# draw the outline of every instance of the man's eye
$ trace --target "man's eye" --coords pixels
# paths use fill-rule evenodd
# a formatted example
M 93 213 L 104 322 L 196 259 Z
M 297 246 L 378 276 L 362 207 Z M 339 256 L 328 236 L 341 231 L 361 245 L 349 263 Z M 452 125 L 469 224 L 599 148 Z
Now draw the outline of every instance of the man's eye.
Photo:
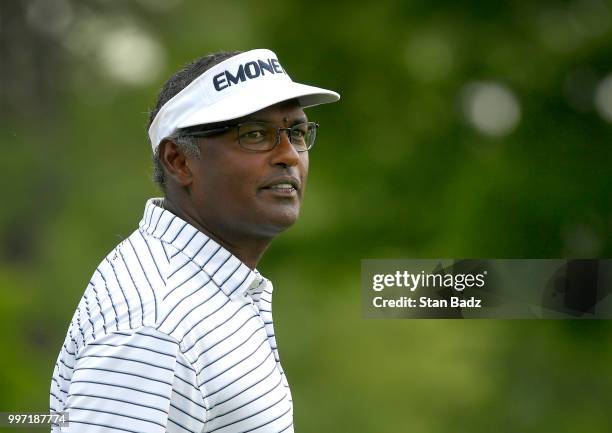
M 292 129 L 292 137 L 295 138 L 302 138 L 306 135 L 306 131 L 302 129 L 294 128 L 296 129 Z
M 265 131 L 263 130 L 251 130 L 253 131 L 249 131 L 242 134 L 241 137 L 242 138 L 249 140 L 260 140 L 264 138 L 265 136 Z

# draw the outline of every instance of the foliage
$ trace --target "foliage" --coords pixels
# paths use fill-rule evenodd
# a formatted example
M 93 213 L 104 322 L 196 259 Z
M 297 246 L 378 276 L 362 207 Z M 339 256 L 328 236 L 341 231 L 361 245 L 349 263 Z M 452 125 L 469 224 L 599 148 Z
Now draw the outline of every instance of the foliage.
M 42 11 L 44 0 L 2 4 L 2 103 L 0 121 L 3 156 L 0 161 L 6 200 L 0 215 L 0 329 L 4 337 L 0 367 L 1 409 L 12 410 L 46 410 L 52 369 L 68 323 L 88 279 L 105 253 L 137 226 L 147 198 L 158 194 L 150 180 L 150 152 L 144 130 L 146 113 L 165 78 L 184 62 L 211 51 L 265 47 L 273 49 L 293 78 L 340 91 L 341 103 L 310 109 L 309 116 L 321 124 L 319 140 L 312 152 L 309 185 L 301 221 L 273 244 L 259 269 L 275 283 L 275 322 L 283 364 L 292 387 L 297 431 L 364 432 L 604 432 L 611 424 L 610 323 L 561 321 L 369 321 L 360 318 L 359 273 L 361 258 L 464 258 L 610 257 L 612 253 L 611 149 L 612 129 L 606 119 L 602 80 L 612 72 L 612 4 L 598 0 L 520 2 L 426 1 L 330 2 L 297 0 L 256 2 L 146 1 L 113 2 L 53 0 L 53 9 Z M 470 116 L 470 84 L 497 83 L 517 100 L 521 115 L 515 128 L 488 136 Z M 119 54 L 131 36 L 143 54 L 153 54 L 146 69 L 130 68 L 140 57 L 122 63 Z

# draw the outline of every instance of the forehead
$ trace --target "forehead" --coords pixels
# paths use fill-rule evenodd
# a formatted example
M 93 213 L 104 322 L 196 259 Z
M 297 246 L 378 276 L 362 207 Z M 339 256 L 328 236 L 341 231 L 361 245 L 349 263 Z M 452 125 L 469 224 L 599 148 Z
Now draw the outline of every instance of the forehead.
M 202 125 L 196 125 L 192 127 L 184 128 L 185 131 L 195 130 L 199 130 L 203 127 L 207 129 L 223 128 L 229 126 L 234 126 L 237 124 L 252 121 L 260 121 L 287 125 L 293 123 L 307 121 L 307 117 L 297 100 L 289 100 L 270 106 L 246 116 L 221 122 Z
M 297 100 L 289 100 L 270 106 L 237 120 L 244 120 L 248 121 L 251 120 L 266 121 L 284 123 L 289 123 L 296 120 L 306 119 L 306 116 L 302 108 L 299 104 Z

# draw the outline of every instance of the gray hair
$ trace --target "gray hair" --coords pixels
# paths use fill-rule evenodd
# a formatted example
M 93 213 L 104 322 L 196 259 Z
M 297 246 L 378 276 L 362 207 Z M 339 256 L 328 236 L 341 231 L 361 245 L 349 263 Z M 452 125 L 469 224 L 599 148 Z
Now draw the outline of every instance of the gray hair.
M 235 55 L 241 53 L 241 51 L 235 51 L 231 52 L 220 52 L 208 55 L 195 60 L 173 74 L 164 85 L 159 94 L 154 108 L 149 113 L 149 119 L 146 127 L 147 131 L 155 117 L 163 105 L 188 85 L 195 79 L 213 66 Z M 184 154 L 189 157 L 200 158 L 200 152 L 196 138 L 181 136 L 179 132 L 175 131 L 169 138 L 173 140 Z M 166 179 L 163 165 L 161 163 L 158 150 L 156 150 L 152 158 L 153 164 L 153 181 L 157 183 L 165 193 L 165 185 Z
M 198 145 L 196 137 L 181 135 L 180 131 L 176 130 L 167 138 L 173 141 L 181 152 L 187 157 L 198 159 L 200 158 L 200 149 Z M 166 180 L 165 171 L 160 159 L 159 151 L 162 146 L 158 146 L 154 153 L 152 158 L 153 166 L 153 172 L 152 177 L 154 182 L 165 192 Z

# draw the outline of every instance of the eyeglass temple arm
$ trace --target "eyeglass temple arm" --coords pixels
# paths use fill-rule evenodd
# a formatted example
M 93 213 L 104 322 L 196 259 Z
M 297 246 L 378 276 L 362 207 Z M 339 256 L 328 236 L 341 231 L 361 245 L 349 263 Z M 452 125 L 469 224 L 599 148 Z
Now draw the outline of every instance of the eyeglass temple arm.
M 232 126 L 228 126 L 200 131 L 186 132 L 183 135 L 198 137 L 203 137 L 217 133 L 226 131 L 235 127 L 235 125 L 230 125 Z

